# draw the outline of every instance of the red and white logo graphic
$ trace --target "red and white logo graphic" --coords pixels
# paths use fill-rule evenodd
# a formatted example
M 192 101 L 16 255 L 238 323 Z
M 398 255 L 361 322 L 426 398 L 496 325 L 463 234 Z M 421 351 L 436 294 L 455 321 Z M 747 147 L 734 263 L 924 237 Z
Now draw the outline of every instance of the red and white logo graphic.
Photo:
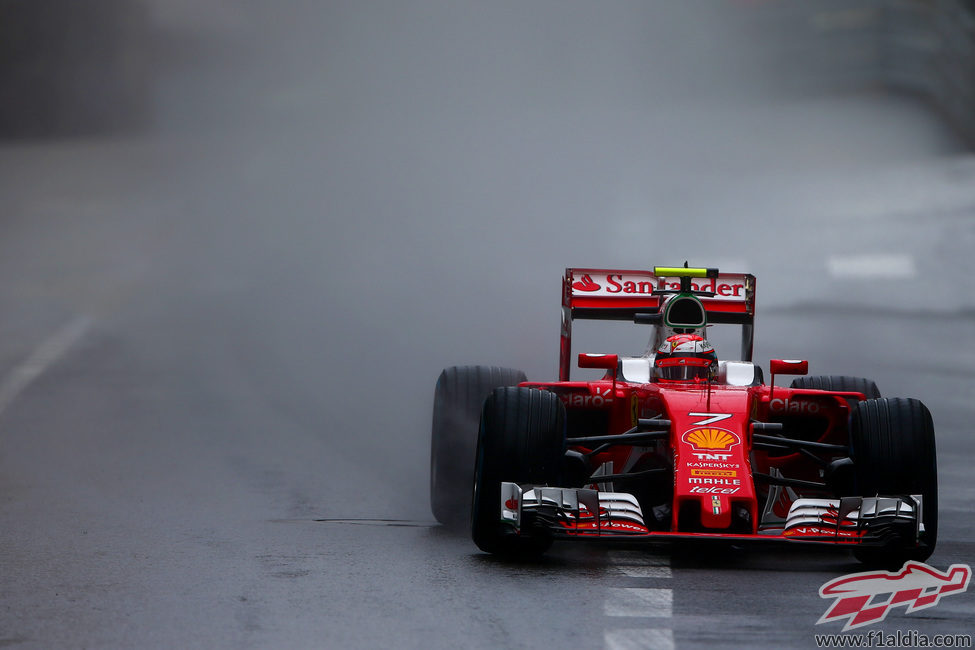
M 598 291 L 602 288 L 600 285 L 594 282 L 589 274 L 584 274 L 580 280 L 573 283 L 572 287 L 574 291 L 591 292 Z
M 819 624 L 847 619 L 843 631 L 883 621 L 892 607 L 906 605 L 908 613 L 937 605 L 943 596 L 958 594 L 967 590 L 971 576 L 971 566 L 963 564 L 954 564 L 944 573 L 928 565 L 914 561 L 908 561 L 899 572 L 874 571 L 851 574 L 826 582 L 819 590 L 820 598 L 836 598 L 835 602 L 817 622 Z

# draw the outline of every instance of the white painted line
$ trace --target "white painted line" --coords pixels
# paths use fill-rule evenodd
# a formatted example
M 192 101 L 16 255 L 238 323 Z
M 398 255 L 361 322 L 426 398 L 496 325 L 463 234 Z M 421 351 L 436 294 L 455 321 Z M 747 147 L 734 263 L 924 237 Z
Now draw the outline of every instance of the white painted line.
M 827 269 L 830 276 L 834 278 L 884 279 L 902 279 L 913 278 L 917 276 L 917 270 L 914 258 L 911 254 L 858 254 L 860 255 L 832 256 L 827 259 Z
M 605 616 L 624 617 L 671 617 L 673 599 L 671 589 L 647 588 L 609 588 L 607 596 L 604 602 L 604 612 Z
M 616 564 L 624 564 L 634 566 L 646 566 L 669 567 L 671 563 L 670 557 L 663 555 L 654 555 L 639 551 L 623 551 L 617 550 L 608 552 L 607 556 L 610 561 Z
M 75 317 L 38 346 L 29 357 L 11 371 L 0 384 L 0 413 L 3 413 L 22 391 L 62 357 L 70 348 L 86 334 L 93 321 L 91 317 L 83 315 Z
M 672 571 L 670 567 L 620 565 L 614 568 L 628 577 L 641 578 L 655 578 L 668 579 L 672 578 Z
M 656 578 L 671 579 L 672 575 L 669 556 L 656 556 L 638 551 L 609 551 L 608 556 L 609 561 L 616 565 L 615 569 L 628 577 L 643 578 Z
M 609 630 L 604 633 L 604 647 L 608 650 L 673 650 L 675 646 L 672 629 L 654 629 L 635 629 Z

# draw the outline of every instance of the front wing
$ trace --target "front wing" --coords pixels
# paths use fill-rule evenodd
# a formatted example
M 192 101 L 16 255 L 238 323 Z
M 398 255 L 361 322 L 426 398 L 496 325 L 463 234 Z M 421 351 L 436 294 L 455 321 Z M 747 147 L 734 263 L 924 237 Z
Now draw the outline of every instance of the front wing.
M 557 538 L 617 539 L 633 541 L 672 538 L 716 538 L 755 541 L 785 541 L 837 545 L 883 546 L 896 541 L 917 544 L 922 529 L 922 497 L 918 495 L 895 497 L 846 497 L 839 499 L 798 499 L 792 504 L 784 524 L 761 528 L 753 534 L 714 532 L 680 532 L 654 531 L 648 527 L 637 498 L 627 493 L 600 491 L 580 488 L 534 487 L 524 489 L 516 483 L 505 482 L 500 484 L 501 496 L 500 522 L 515 533 L 543 531 Z

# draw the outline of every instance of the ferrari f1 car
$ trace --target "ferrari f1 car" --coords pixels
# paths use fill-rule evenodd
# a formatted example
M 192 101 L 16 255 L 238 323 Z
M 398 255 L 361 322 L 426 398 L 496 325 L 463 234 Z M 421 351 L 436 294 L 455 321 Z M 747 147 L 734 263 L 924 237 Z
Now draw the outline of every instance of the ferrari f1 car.
M 563 283 L 559 381 L 530 383 L 522 372 L 483 365 L 445 368 L 436 386 L 432 436 L 431 497 L 435 517 L 446 525 L 469 521 L 474 542 L 485 552 L 507 554 L 540 553 L 555 540 L 624 540 L 628 542 L 694 538 L 817 544 L 850 548 L 863 563 L 898 566 L 907 559 L 924 560 L 933 552 L 938 534 L 937 476 L 934 431 L 930 411 L 917 399 L 883 398 L 873 380 L 846 376 L 807 376 L 808 361 L 771 360 L 769 384 L 753 360 L 756 277 L 702 268 L 684 267 L 636 271 L 567 268 Z M 643 355 L 579 354 L 578 366 L 606 370 L 599 381 L 570 380 L 572 322 L 579 318 L 627 320 L 649 327 L 651 343 Z M 711 324 L 741 327 L 741 360 L 717 360 L 706 334 Z M 788 387 L 781 385 L 781 376 L 796 376 Z

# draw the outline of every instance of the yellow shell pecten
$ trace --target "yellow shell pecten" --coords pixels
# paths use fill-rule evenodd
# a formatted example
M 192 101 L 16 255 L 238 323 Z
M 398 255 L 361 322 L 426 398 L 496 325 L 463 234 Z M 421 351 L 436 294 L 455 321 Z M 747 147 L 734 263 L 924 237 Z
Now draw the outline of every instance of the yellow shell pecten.
M 737 441 L 734 436 L 730 433 L 721 429 L 707 428 L 701 428 L 695 430 L 688 434 L 686 440 L 699 448 L 708 449 L 726 449 Z

